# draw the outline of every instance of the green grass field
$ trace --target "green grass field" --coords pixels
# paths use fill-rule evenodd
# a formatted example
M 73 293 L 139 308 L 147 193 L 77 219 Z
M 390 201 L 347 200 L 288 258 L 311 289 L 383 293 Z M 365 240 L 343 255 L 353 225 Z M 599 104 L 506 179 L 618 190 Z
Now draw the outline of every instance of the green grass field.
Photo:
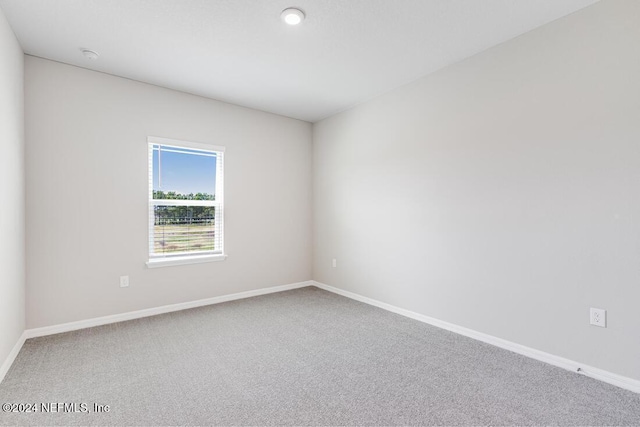
M 159 225 L 154 226 L 154 250 L 156 254 L 193 251 L 208 251 L 215 250 L 215 236 L 214 223 L 208 224 L 181 224 Z

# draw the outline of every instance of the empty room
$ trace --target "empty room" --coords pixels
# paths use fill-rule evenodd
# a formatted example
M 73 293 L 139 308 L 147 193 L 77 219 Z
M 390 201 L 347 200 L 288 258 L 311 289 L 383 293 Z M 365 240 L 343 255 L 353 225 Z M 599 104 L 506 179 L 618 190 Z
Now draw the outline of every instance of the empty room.
M 0 182 L 4 201 L 0 216 L 0 425 L 431 426 L 640 426 L 640 127 L 640 0 L 0 0 Z

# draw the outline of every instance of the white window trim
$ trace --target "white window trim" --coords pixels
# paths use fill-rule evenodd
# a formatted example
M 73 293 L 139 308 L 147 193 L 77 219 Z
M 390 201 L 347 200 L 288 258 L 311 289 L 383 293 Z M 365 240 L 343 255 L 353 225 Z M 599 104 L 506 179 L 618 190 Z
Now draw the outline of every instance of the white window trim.
M 147 268 L 155 268 L 181 265 L 194 264 L 223 261 L 227 258 L 227 254 L 210 254 L 208 255 L 196 255 L 180 256 L 168 258 L 153 258 L 146 262 Z
M 220 230 L 222 247 L 219 251 L 201 252 L 191 254 L 151 257 L 152 250 L 151 246 L 154 220 L 153 207 L 155 205 L 153 197 L 153 177 L 149 176 L 148 208 L 149 212 L 149 225 L 148 229 L 149 235 L 148 241 L 150 242 L 148 253 L 149 258 L 146 264 L 148 268 L 153 268 L 220 261 L 224 261 L 227 257 L 224 250 L 224 159 L 222 159 L 222 173 L 216 177 L 216 201 L 166 200 L 162 200 L 163 205 L 196 206 L 222 206 L 221 213 L 221 221 L 222 225 Z M 157 144 L 165 146 L 173 146 L 179 148 L 187 148 L 210 151 L 215 151 L 224 153 L 225 147 L 210 144 L 172 139 L 152 136 L 147 137 L 147 144 L 149 152 L 148 157 L 148 172 L 151 176 L 153 169 L 152 145 Z
M 147 137 L 147 143 L 171 146 L 175 146 L 179 148 L 188 148 L 204 150 L 209 151 L 213 151 L 224 152 L 226 147 L 209 144 L 197 142 L 185 141 L 159 137 L 151 136 Z

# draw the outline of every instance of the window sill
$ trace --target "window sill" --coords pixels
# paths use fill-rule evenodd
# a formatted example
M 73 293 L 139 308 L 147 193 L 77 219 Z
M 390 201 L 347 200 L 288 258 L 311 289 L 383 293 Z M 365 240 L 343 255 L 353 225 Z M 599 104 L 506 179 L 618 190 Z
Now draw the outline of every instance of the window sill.
M 150 259 L 146 264 L 148 268 L 155 268 L 173 266 L 180 265 L 204 263 L 209 262 L 224 261 L 228 255 L 225 254 L 217 254 L 213 255 L 209 255 L 183 256 L 178 257 L 164 258 Z

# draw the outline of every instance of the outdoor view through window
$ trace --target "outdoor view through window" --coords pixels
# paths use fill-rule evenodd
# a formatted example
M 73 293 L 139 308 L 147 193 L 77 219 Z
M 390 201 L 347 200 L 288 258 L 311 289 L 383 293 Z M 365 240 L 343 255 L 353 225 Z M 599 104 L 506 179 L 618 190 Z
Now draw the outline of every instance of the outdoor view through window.
M 155 138 L 149 137 L 149 156 L 150 200 L 149 205 L 150 237 L 149 246 L 150 258 L 160 258 L 182 256 L 214 254 L 222 254 L 223 245 L 222 232 L 222 186 L 223 148 L 201 144 Z

